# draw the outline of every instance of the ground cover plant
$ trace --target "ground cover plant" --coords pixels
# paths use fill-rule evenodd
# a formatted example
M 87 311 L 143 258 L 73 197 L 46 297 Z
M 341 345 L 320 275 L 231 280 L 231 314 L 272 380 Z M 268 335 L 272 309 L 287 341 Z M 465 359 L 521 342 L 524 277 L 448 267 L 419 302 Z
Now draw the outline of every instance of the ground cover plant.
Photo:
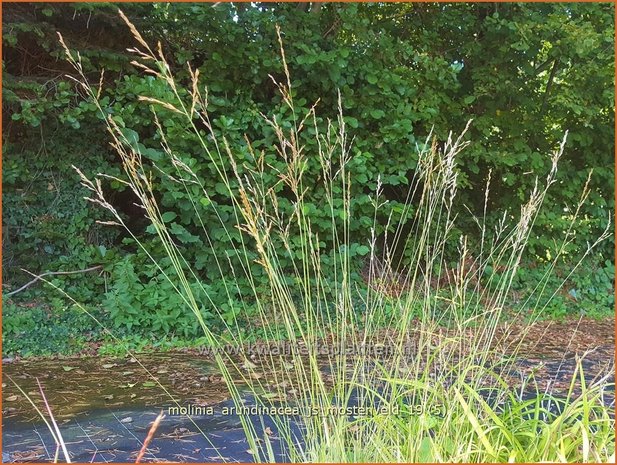
M 319 103 L 299 109 L 280 30 L 276 30 L 283 71 L 282 79 L 271 78 L 291 119 L 280 121 L 277 112 L 261 115 L 275 137 L 273 145 L 257 147 L 248 135 L 240 145 L 215 130 L 209 111 L 209 95 L 199 71 L 188 66 L 188 81 L 175 78 L 161 45 L 152 48 L 128 19 L 123 17 L 136 40 L 134 65 L 154 79 L 156 92 L 136 94 L 136 100 L 150 107 L 158 147 L 143 145 L 137 134 L 101 105 L 101 88 L 91 86 L 80 57 L 63 44 L 80 86 L 104 116 L 113 147 L 122 160 L 123 175 L 101 173 L 93 179 L 75 167 L 91 201 L 113 215 L 104 224 L 124 227 L 157 271 L 157 282 L 172 289 L 173 318 L 192 318 L 206 337 L 209 348 L 242 347 L 248 341 L 241 327 L 260 329 L 266 343 L 290 343 L 291 353 L 283 356 L 271 349 L 255 359 L 217 349 L 212 352 L 237 407 L 243 404 L 236 382 L 246 383 L 261 407 L 272 409 L 280 405 L 305 412 L 301 439 L 294 435 L 289 415 L 276 415 L 276 432 L 261 430 L 246 418 L 243 423 L 253 456 L 260 461 L 273 461 L 272 435 L 282 438 L 291 461 L 469 461 L 614 461 L 614 412 L 603 403 L 610 374 L 588 385 L 579 362 L 567 393 L 543 392 L 527 401 L 509 375 L 518 345 L 498 336 L 509 331 L 503 320 L 506 303 L 544 200 L 554 185 L 567 137 L 552 152 L 549 171 L 534 181 L 514 222 L 507 211 L 496 225 L 487 226 L 486 213 L 491 183 L 488 175 L 483 212 L 472 216 L 477 228 L 474 236 L 459 233 L 455 208 L 459 178 L 456 159 L 467 147 L 466 131 L 440 139 L 434 134 L 409 149 L 417 154 L 416 170 L 400 212 L 384 214 L 383 184 L 379 176 L 372 192 L 354 192 L 355 157 L 341 94 L 337 112 L 328 119 L 319 116 Z M 141 241 L 106 197 L 103 182 L 116 182 L 131 191 L 147 219 L 153 240 Z M 541 314 L 557 293 L 545 273 L 517 308 L 520 312 L 533 309 L 532 319 Z M 548 263 L 550 273 L 573 242 L 575 222 L 591 192 L 589 177 L 572 209 L 571 220 Z M 373 209 L 369 240 L 364 244 L 351 241 L 351 218 L 366 205 Z M 195 243 L 210 248 L 215 265 L 207 268 L 207 281 L 186 251 Z M 205 184 L 195 165 L 195 153 L 207 158 L 210 174 L 218 177 L 217 184 Z M 169 134 L 179 130 L 198 145 L 191 150 L 171 143 Z M 193 234 L 177 222 L 176 210 L 192 210 Z M 584 251 L 582 260 L 611 235 L 608 226 Z M 347 412 L 351 401 L 378 408 L 354 416 Z M 219 226 L 228 248 L 219 256 L 214 232 Z M 215 197 L 223 191 L 231 203 L 225 204 Z M 135 318 L 152 318 L 146 307 Z M 319 184 L 321 197 L 307 187 Z M 334 406 L 344 413 L 329 413 Z M 217 305 L 223 295 L 227 305 Z

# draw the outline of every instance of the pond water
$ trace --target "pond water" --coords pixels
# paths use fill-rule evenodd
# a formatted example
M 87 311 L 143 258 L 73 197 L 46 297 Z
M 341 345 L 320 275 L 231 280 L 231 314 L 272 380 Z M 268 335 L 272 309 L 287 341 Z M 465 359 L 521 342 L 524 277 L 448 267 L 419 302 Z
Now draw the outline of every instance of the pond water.
M 25 360 L 3 364 L 3 409 L 2 428 L 3 462 L 52 461 L 56 452 L 54 441 L 48 429 L 26 397 L 31 398 L 39 408 L 44 409 L 38 378 L 74 462 L 133 462 L 148 433 L 149 426 L 162 409 L 167 414 L 157 430 L 143 461 L 212 462 L 249 462 L 254 460 L 254 454 L 246 440 L 240 417 L 230 412 L 234 406 L 229 397 L 227 388 L 213 362 L 199 355 L 189 353 L 141 354 L 138 361 L 131 357 L 117 358 L 84 357 L 49 360 Z M 539 389 L 566 392 L 576 365 L 574 354 L 554 343 L 555 351 L 534 352 L 527 347 L 526 358 L 519 358 L 509 370 L 511 377 L 520 377 L 531 371 L 535 371 Z M 591 382 L 597 374 L 610 373 L 610 382 L 614 383 L 614 342 L 604 339 L 583 361 L 586 379 Z M 272 417 L 249 416 L 256 432 L 264 432 L 264 438 L 270 442 L 277 461 L 288 461 L 287 451 Z M 289 433 L 302 442 L 302 420 L 298 417 L 288 417 Z M 191 411 L 192 415 L 170 414 L 169 408 L 175 405 L 201 407 L 202 412 Z M 255 405 L 255 401 L 239 383 L 245 406 Z M 605 394 L 604 403 L 614 406 L 614 385 Z M 163 392 L 152 377 L 168 388 L 169 393 Z M 526 390 L 521 396 L 530 398 L 535 393 Z M 359 399 L 352 399 L 350 403 L 359 403 Z
M 48 361 L 24 361 L 3 366 L 3 461 L 46 461 L 54 459 L 55 445 L 52 435 L 24 394 L 17 389 L 14 382 L 43 410 L 43 406 L 37 380 L 39 380 L 73 460 L 79 462 L 129 462 L 134 461 L 152 422 L 162 409 L 167 415 L 157 430 L 155 439 L 143 461 L 158 461 L 162 460 L 203 462 L 222 461 L 251 461 L 252 456 L 238 416 L 223 413 L 233 407 L 226 387 L 213 364 L 202 357 L 179 354 L 139 355 L 139 364 L 134 358 L 104 359 L 91 357 Z M 184 406 L 201 407 L 203 415 L 169 415 L 169 408 L 179 405 Z M 267 417 L 265 426 L 259 425 L 259 417 L 252 418 L 257 428 L 274 430 L 274 424 Z M 170 390 L 176 403 L 148 375 L 148 371 Z M 282 460 L 286 457 L 274 437 L 273 444 Z M 247 393 L 244 397 L 248 406 L 255 402 Z
M 222 414 L 223 409 L 233 407 L 232 401 L 224 401 L 214 407 L 214 412 L 206 415 L 174 416 L 167 415 L 157 430 L 155 437 L 142 461 L 217 462 L 239 461 L 244 463 L 254 460 L 239 417 Z M 134 462 L 152 422 L 160 412 L 155 409 L 129 405 L 129 408 L 92 410 L 59 425 L 73 462 Z M 48 429 L 41 423 L 8 422 L 3 426 L 4 461 L 47 461 L 53 458 L 55 451 L 54 441 Z M 254 416 L 250 418 L 257 430 L 276 431 L 275 423 L 269 418 L 261 419 Z M 283 445 L 273 436 L 272 445 L 278 461 L 287 461 Z M 297 435 L 301 435 L 300 427 L 296 423 Z M 247 404 L 252 401 L 247 396 Z

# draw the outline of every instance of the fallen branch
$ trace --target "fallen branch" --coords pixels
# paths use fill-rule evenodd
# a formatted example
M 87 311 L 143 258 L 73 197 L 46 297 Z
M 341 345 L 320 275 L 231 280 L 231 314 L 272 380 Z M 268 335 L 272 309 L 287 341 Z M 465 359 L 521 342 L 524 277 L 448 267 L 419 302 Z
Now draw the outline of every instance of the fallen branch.
M 100 269 L 102 269 L 102 265 L 98 265 L 89 268 L 80 270 L 72 271 L 47 272 L 37 276 L 35 278 L 18 289 L 8 293 L 4 296 L 9 297 L 18 293 L 24 290 L 31 285 L 35 283 L 42 278 L 46 276 L 55 275 L 66 275 L 82 273 L 93 271 Z

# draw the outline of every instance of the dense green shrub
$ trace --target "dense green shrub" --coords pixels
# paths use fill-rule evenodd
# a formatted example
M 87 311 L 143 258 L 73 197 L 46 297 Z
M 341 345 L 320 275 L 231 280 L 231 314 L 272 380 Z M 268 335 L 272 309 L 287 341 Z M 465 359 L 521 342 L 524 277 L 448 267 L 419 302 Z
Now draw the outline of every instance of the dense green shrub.
M 146 37 L 163 40 L 162 48 L 181 80 L 188 78 L 186 63 L 199 70 L 208 88 L 208 107 L 215 136 L 226 139 L 242 171 L 262 162 L 271 167 L 262 182 L 278 191 L 282 215 L 291 215 L 291 192 L 278 180 L 286 160 L 276 151 L 277 135 L 259 113 L 274 117 L 284 129 L 298 123 L 318 99 L 320 132 L 336 117 L 340 93 L 347 130 L 356 136 L 347 154 L 352 183 L 350 241 L 359 267 L 367 250 L 374 209 L 369 196 L 380 180 L 387 203 L 380 211 L 379 225 L 398 225 L 417 160 L 416 144 L 423 144 L 427 135 L 460 130 L 471 117 L 474 121 L 468 134 L 472 142 L 459 161 L 461 233 L 474 237 L 477 228 L 469 213 L 484 214 L 487 173 L 492 170 L 491 192 L 485 207 L 489 223 L 497 223 L 496 214 L 508 207 L 515 213 L 535 182 L 531 173 L 543 176 L 550 167 L 549 155 L 567 129 L 570 134 L 555 187 L 537 221 L 536 236 L 530 238 L 528 261 L 542 264 L 555 255 L 555 239 L 563 235 L 590 169 L 594 169 L 591 193 L 565 256 L 575 261 L 599 234 L 614 207 L 613 62 L 614 58 L 613 4 L 275 4 L 126 4 L 122 7 Z M 195 329 L 173 310 L 178 304 L 168 296 L 154 270 L 144 269 L 145 257 L 121 228 L 102 228 L 94 223 L 98 214 L 83 201 L 71 163 L 87 172 L 120 173 L 119 163 L 102 137 L 101 117 L 65 75 L 71 71 L 63 61 L 55 32 L 61 31 L 70 47 L 79 51 L 90 82 L 101 84 L 103 110 L 114 118 L 152 166 L 168 168 L 148 105 L 135 103 L 138 95 L 179 103 L 165 86 L 130 63 L 124 49 L 136 45 L 111 4 L 6 5 L 3 18 L 3 111 L 9 124 L 4 126 L 4 264 L 7 282 L 16 285 L 29 279 L 17 270 L 75 269 L 102 262 L 111 279 L 104 300 L 116 323 L 145 330 L 191 334 Z M 197 173 L 210 194 L 202 202 L 204 220 L 217 257 L 197 233 L 201 226 L 183 186 L 160 175 L 154 180 L 174 236 L 208 287 L 218 285 L 210 273 L 217 260 L 225 266 L 238 232 L 220 227 L 210 202 L 227 225 L 233 225 L 230 198 L 213 165 L 171 110 L 160 118 L 164 133 L 175 154 Z M 335 249 L 337 238 L 328 237 L 330 213 L 317 159 L 308 157 L 305 212 L 322 235 L 324 251 Z M 133 198 L 119 182 L 108 182 L 110 198 L 142 240 L 149 237 Z M 601 265 L 601 284 L 574 275 L 571 289 L 593 305 L 608 306 L 605 284 L 613 279 L 613 267 Z M 284 77 L 275 31 L 275 23 L 283 30 L 296 113 L 289 112 L 269 74 L 279 81 Z M 70 277 L 86 300 L 100 303 L 104 279 Z M 613 240 L 604 243 L 594 260 L 600 264 L 613 262 Z M 306 153 L 316 151 L 310 123 L 303 130 Z M 231 174 L 229 159 L 222 148 L 218 169 Z M 131 255 L 119 262 L 116 254 L 101 258 L 100 247 Z M 142 307 L 154 316 L 144 321 L 129 317 Z M 215 303 L 225 312 L 226 295 L 212 291 L 221 298 Z M 344 215 L 342 205 L 331 205 L 335 215 Z M 248 151 L 246 137 L 258 153 Z M 149 248 L 161 247 L 152 239 Z M 242 289 L 233 298 L 242 299 Z

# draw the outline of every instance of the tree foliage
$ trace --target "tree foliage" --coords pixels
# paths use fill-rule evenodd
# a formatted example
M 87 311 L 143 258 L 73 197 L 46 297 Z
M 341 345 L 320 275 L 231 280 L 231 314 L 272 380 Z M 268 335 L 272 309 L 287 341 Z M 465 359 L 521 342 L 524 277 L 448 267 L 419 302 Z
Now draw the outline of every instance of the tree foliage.
M 275 152 L 276 136 L 260 114 L 270 115 L 287 126 L 295 122 L 272 81 L 284 78 L 274 25 L 281 25 L 296 107 L 305 115 L 318 99 L 318 124 L 325 127 L 328 117 L 335 119 L 340 95 L 346 124 L 354 135 L 350 165 L 353 189 L 351 235 L 358 262 L 366 252 L 373 212 L 369 196 L 380 179 L 388 201 L 379 223 L 398 219 L 417 160 L 416 147 L 431 133 L 444 138 L 450 130 L 460 131 L 471 118 L 470 145 L 459 162 L 462 191 L 459 208 L 463 234 L 475 235 L 476 226 L 469 213 L 483 215 L 487 174 L 493 172 L 486 212 L 489 224 L 497 222 L 506 208 L 515 213 L 534 184 L 534 175 L 544 176 L 550 168 L 550 155 L 568 129 L 569 136 L 559 174 L 559 184 L 539 218 L 535 235 L 530 241 L 530 261 L 541 262 L 550 259 L 576 205 L 589 171 L 593 169 L 592 190 L 568 253 L 573 261 L 604 227 L 614 206 L 614 6 L 609 3 L 250 3 L 159 3 L 122 5 L 123 10 L 148 40 L 159 41 L 177 76 L 188 80 L 186 64 L 199 69 L 208 88 L 209 108 L 215 132 L 227 139 L 237 156 L 249 158 L 246 137 L 274 169 L 285 163 Z M 125 49 L 136 45 L 112 4 L 6 4 L 3 9 L 3 75 L 4 157 L 3 264 L 9 283 L 25 280 L 17 270 L 71 269 L 101 261 L 114 278 L 105 300 L 110 306 L 155 309 L 168 304 L 165 292 L 153 294 L 147 286 L 158 286 L 157 277 L 123 231 L 102 228 L 93 222 L 104 217 L 84 203 L 72 163 L 91 173 L 102 171 L 119 174 L 118 160 L 107 145 L 100 116 L 69 78 L 55 32 L 61 32 L 69 46 L 81 54 L 88 77 L 101 84 L 104 107 L 153 164 L 166 164 L 147 104 L 135 104 L 137 94 L 172 102 L 175 98 L 151 76 L 131 64 Z M 216 257 L 195 232 L 199 225 L 185 191 L 159 177 L 160 194 L 174 232 L 205 281 Z M 228 195 L 195 142 L 172 114 L 162 120 L 166 137 L 212 190 L 211 198 L 223 216 L 232 214 Z M 112 200 L 142 237 L 149 235 L 130 194 L 112 182 L 106 187 Z M 307 208 L 315 226 L 323 225 L 325 238 L 330 221 L 314 162 L 315 181 L 308 194 Z M 174 318 L 164 315 L 138 324 L 158 331 L 172 330 Z M 613 241 L 601 248 L 596 261 L 605 270 L 612 262 Z M 229 238 L 215 226 L 209 233 L 223 257 Z M 102 281 L 72 279 L 87 299 Z M 204 207 L 204 222 L 213 225 L 212 211 Z M 281 186 L 281 210 L 290 209 Z M 308 127 L 305 151 L 314 150 Z M 191 323 L 181 321 L 182 331 L 193 331 Z M 275 185 L 275 170 L 264 183 Z M 118 317 L 124 326 L 127 314 Z

